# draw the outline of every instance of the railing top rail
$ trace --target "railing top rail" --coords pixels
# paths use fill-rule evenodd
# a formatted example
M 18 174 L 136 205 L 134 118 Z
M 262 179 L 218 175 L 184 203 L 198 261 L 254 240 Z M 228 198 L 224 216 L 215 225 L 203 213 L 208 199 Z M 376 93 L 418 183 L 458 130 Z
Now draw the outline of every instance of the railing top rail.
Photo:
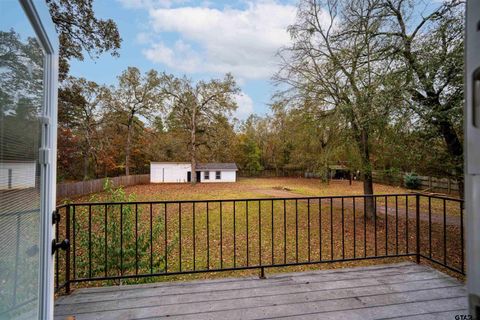
M 455 198 L 435 195 L 427 195 L 419 193 L 398 193 L 394 194 L 376 194 L 370 195 L 366 194 L 362 195 L 344 195 L 322 196 L 287 197 L 251 198 L 246 198 L 214 199 L 192 200 L 164 200 L 142 201 L 112 202 L 88 202 L 70 203 L 57 206 L 57 210 L 67 206 L 90 206 L 113 205 L 119 205 L 123 204 L 127 205 L 158 204 L 167 204 L 190 203 L 197 203 L 242 202 L 269 201 L 307 200 L 332 199 L 370 198 L 389 197 L 413 197 L 418 195 L 423 197 L 449 200 L 459 202 L 463 202 L 463 200 Z

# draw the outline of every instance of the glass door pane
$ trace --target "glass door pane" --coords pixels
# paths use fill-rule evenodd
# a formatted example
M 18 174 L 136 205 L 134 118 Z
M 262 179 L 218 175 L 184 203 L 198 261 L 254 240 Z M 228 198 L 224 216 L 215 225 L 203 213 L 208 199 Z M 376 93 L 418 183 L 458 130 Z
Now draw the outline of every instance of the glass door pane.
M 39 153 L 41 138 L 41 118 L 44 95 L 44 85 L 43 81 L 44 71 L 44 54 L 27 17 L 18 1 L 0 1 L 0 319 L 34 319 L 38 317 L 40 237 L 40 176 Z

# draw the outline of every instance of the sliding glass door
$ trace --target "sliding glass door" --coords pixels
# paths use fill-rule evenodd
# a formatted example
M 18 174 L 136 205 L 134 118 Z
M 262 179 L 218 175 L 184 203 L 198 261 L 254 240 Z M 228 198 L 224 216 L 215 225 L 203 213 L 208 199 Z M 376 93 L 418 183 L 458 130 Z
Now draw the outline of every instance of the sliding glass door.
M 52 144 L 54 136 L 52 132 L 55 120 L 54 112 L 56 109 L 52 103 L 54 64 L 52 58 L 53 50 L 39 23 L 40 19 L 36 10 L 30 1 L 0 1 L 0 319 L 34 319 L 43 318 L 50 313 L 48 305 L 53 297 L 44 296 L 51 295 L 46 278 L 51 278 L 51 250 L 49 224 L 52 206 L 52 180 L 55 173 Z

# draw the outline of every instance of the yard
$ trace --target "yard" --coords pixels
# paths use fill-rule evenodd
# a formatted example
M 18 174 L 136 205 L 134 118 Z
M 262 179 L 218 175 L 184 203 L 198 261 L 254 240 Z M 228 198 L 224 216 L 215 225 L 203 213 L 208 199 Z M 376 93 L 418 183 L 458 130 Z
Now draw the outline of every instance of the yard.
M 211 184 L 201 183 L 193 185 L 187 183 L 177 184 L 151 184 L 126 187 L 125 190 L 127 194 L 135 194 L 137 201 L 168 200 L 196 200 L 219 199 L 260 198 L 279 197 L 320 196 L 346 195 L 363 194 L 363 189 L 362 182 L 354 181 L 350 187 L 348 180 L 336 180 L 332 181 L 328 184 L 322 183 L 317 179 L 289 178 L 241 178 L 235 183 L 213 183 Z M 376 193 L 382 194 L 403 193 L 407 192 L 407 190 L 397 187 L 375 184 L 374 188 Z M 78 198 L 74 198 L 75 202 L 90 201 L 90 195 Z M 105 196 L 100 193 L 96 195 L 100 202 Z M 59 202 L 63 203 L 65 199 L 61 199 Z
M 366 219 L 363 198 L 327 198 L 333 196 L 363 195 L 362 182 L 334 181 L 327 185 L 313 179 L 275 178 L 247 178 L 233 184 L 154 184 L 125 187 L 125 193 L 129 201 L 145 202 L 152 201 L 170 201 L 174 202 L 117 206 L 111 205 L 77 205 L 74 210 L 73 233 L 73 279 L 80 279 L 142 274 L 171 273 L 225 269 L 264 265 L 285 265 L 303 263 L 305 265 L 281 267 L 267 272 L 319 269 L 382 263 L 385 259 L 348 261 L 370 257 L 405 256 L 388 258 L 389 262 L 413 257 L 416 249 L 415 196 L 381 196 L 375 199 L 376 217 Z M 421 220 L 420 228 L 422 253 L 456 268 L 461 269 L 461 242 L 459 229 L 460 207 L 456 201 L 426 198 L 419 203 Z M 257 273 L 257 269 L 221 273 L 175 274 L 169 277 L 143 278 L 139 282 L 162 281 L 176 279 L 206 278 Z M 75 203 L 113 201 L 105 192 L 71 200 Z M 377 194 L 406 194 L 407 190 L 391 186 L 375 185 Z M 324 199 L 292 199 L 306 196 L 326 196 Z M 201 200 L 235 200 L 224 202 L 205 202 Z M 327 264 L 308 264 L 319 261 L 334 261 Z M 139 280 L 127 279 L 122 282 L 131 283 Z M 247 202 L 240 199 L 262 199 Z M 111 284 L 119 279 L 106 281 Z M 182 203 L 174 201 L 188 200 Z

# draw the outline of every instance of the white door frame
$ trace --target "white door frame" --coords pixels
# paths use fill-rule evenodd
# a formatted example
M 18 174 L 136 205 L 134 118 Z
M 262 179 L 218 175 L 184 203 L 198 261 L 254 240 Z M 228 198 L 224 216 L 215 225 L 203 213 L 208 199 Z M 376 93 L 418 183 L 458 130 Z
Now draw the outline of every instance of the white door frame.
M 465 190 L 467 229 L 466 227 L 467 242 L 466 246 L 467 252 L 467 284 L 469 295 L 470 314 L 476 319 L 480 318 L 480 0 L 468 0 L 466 12 L 467 21 L 466 26 L 466 71 L 465 84 L 466 86 L 465 95 L 466 104 L 465 113 Z
M 44 102 L 42 110 L 42 134 L 39 160 L 41 169 L 40 184 L 40 252 L 39 275 L 39 319 L 53 319 L 54 285 L 54 264 L 52 252 L 52 242 L 54 235 L 52 224 L 52 215 L 56 206 L 56 176 L 57 120 L 57 96 L 58 74 L 58 37 L 56 33 L 47 7 L 44 1 L 40 1 L 24 0 L 19 1 L 35 32 L 39 43 L 43 50 L 44 54 Z

